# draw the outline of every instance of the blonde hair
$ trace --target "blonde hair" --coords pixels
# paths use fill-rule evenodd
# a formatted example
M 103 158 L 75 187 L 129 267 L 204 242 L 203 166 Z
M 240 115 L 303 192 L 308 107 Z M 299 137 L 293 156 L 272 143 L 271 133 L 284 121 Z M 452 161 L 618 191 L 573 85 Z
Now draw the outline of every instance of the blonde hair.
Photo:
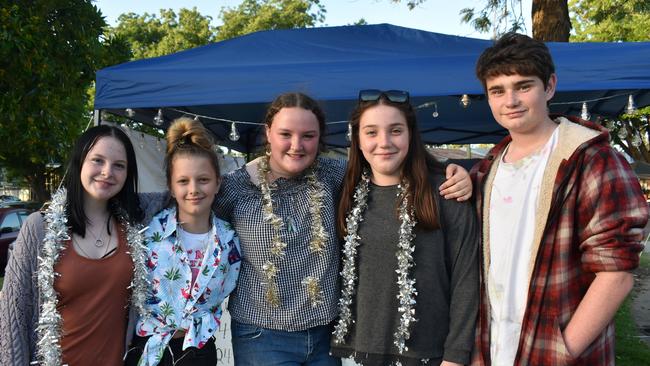
M 220 177 L 220 172 L 217 153 L 216 155 L 214 142 L 209 131 L 198 121 L 186 117 L 182 117 L 173 121 L 166 133 L 167 144 L 167 148 L 165 160 L 165 167 L 168 186 L 170 185 L 173 166 L 173 159 L 178 155 L 193 155 L 206 157 L 211 163 L 217 176 Z

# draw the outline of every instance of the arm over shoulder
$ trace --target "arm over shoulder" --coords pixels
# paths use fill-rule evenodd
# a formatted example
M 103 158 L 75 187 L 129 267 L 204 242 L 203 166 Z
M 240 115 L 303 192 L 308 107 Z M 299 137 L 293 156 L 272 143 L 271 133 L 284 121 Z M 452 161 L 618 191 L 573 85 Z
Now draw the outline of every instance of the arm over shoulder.
M 44 236 L 44 222 L 40 211 L 30 215 L 21 230 L 15 243 L 12 255 L 6 268 L 3 287 L 0 297 L 0 365 L 27 365 L 35 358 L 36 350 L 36 338 L 35 329 L 38 317 L 38 290 L 36 278 L 38 252 Z

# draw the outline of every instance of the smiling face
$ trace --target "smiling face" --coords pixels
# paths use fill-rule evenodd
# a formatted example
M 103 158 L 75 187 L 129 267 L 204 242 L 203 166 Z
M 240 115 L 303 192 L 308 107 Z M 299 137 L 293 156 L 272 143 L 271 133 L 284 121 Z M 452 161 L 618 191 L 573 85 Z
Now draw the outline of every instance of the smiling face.
M 123 144 L 118 140 L 111 136 L 106 136 L 97 140 L 94 145 L 88 152 L 82 164 L 80 176 L 81 183 L 84 190 L 84 201 L 89 202 L 95 201 L 104 204 L 121 191 L 125 183 L 127 175 L 127 158 L 126 151 Z
M 410 135 L 405 117 L 401 111 L 394 107 L 381 104 L 365 109 L 359 120 L 359 147 L 364 157 L 372 169 L 372 181 L 378 185 L 394 185 L 400 182 L 403 165 L 409 150 L 409 141 Z
M 546 88 L 540 78 L 536 76 L 524 76 L 517 74 L 511 75 L 501 75 L 485 79 L 488 101 L 494 117 L 498 123 L 509 131 L 513 136 L 520 135 L 532 134 L 539 130 L 545 123 L 552 122 L 548 116 L 547 103 L 554 95 L 556 82 L 556 75 L 552 75 Z
M 188 154 L 179 154 L 173 158 L 171 169 L 170 190 L 177 203 L 179 221 L 184 222 L 196 221 L 205 222 L 209 219 L 211 210 L 212 203 L 219 188 L 220 182 L 214 169 L 209 159 L 204 156 Z
M 274 115 L 271 125 L 266 130 L 266 135 L 271 151 L 269 162 L 272 173 L 277 177 L 289 178 L 300 174 L 312 164 L 317 155 L 319 147 L 319 124 L 317 118 L 311 111 L 298 107 L 283 108 Z

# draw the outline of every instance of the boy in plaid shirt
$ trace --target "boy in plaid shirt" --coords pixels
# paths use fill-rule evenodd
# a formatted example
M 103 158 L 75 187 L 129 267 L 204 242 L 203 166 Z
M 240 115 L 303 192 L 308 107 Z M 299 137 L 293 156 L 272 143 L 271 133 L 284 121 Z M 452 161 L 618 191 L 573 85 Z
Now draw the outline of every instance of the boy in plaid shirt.
M 576 118 L 548 115 L 547 103 L 554 95 L 557 79 L 549 49 L 542 43 L 520 34 L 509 33 L 483 52 L 477 63 L 476 72 L 484 87 L 494 117 L 509 133 L 472 172 L 477 189 L 477 206 L 482 218 L 481 300 L 473 365 L 615 365 L 613 316 L 633 285 L 631 270 L 637 267 L 643 232 L 648 216 L 648 209 L 637 179 L 626 160 L 609 145 L 607 131 L 600 126 Z

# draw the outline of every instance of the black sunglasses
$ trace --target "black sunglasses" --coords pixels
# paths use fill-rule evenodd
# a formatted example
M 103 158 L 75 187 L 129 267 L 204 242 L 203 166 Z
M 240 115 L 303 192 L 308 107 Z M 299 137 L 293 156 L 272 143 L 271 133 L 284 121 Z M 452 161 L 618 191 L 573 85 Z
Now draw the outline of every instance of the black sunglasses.
M 367 102 L 378 101 L 382 96 L 391 102 L 396 103 L 408 103 L 410 98 L 408 91 L 396 90 L 390 90 L 384 91 L 376 89 L 368 89 L 359 91 L 359 102 Z

